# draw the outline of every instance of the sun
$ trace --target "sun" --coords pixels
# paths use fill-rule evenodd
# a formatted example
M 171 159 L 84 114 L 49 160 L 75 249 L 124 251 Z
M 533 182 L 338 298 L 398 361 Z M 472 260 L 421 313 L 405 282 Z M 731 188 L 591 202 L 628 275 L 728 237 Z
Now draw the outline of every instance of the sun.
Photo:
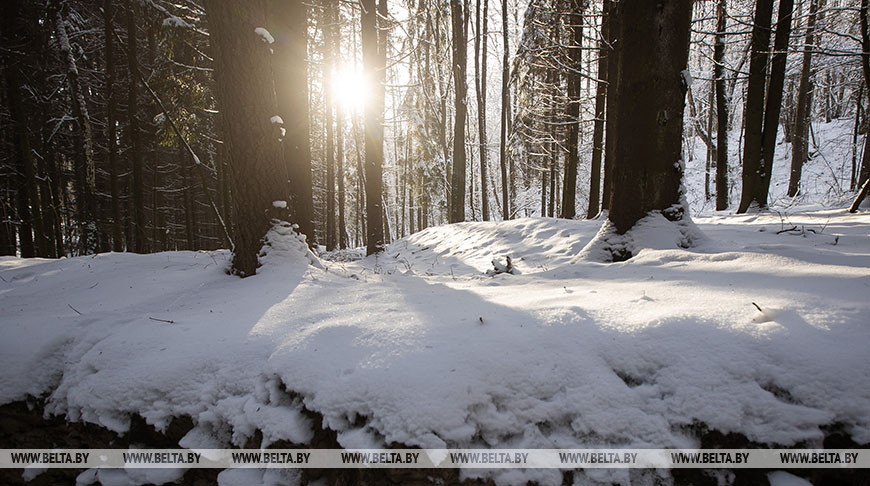
M 336 104 L 349 111 L 361 112 L 364 107 L 368 93 L 368 84 L 361 70 L 356 70 L 351 66 L 344 66 L 335 71 L 332 77 L 331 84 L 332 91 Z

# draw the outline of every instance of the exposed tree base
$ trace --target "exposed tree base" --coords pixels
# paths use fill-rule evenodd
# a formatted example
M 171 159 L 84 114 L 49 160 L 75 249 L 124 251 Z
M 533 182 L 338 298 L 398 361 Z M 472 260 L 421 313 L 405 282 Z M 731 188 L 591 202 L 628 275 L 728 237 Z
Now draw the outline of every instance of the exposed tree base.
M 849 213 L 855 213 L 863 201 L 870 193 L 870 177 L 864 183 L 860 191 L 854 200 L 852 204 L 849 209 Z
M 614 223 L 608 219 L 596 235 L 578 255 L 576 261 L 608 263 L 627 261 L 644 249 L 663 249 L 691 248 L 706 238 L 683 209 L 679 209 L 669 211 L 653 211 L 639 221 L 626 233 L 618 234 Z

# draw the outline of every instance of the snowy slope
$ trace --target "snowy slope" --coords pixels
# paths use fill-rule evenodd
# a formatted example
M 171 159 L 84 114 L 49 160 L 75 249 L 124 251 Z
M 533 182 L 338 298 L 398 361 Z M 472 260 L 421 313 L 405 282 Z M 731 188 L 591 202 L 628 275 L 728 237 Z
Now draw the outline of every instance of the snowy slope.
M 391 245 L 386 255 L 353 262 L 324 262 L 324 270 L 309 265 L 301 246 L 290 236 L 273 235 L 273 249 L 259 275 L 243 280 L 225 274 L 229 253 L 108 254 L 55 261 L 5 258 L 0 264 L 0 404 L 48 393 L 48 410 L 124 432 L 136 413 L 160 429 L 174 416 L 190 415 L 198 426 L 181 442 L 186 446 L 240 445 L 260 429 L 266 443 L 280 439 L 305 444 L 318 426 L 301 413 L 303 406 L 321 414 L 344 447 L 375 447 L 389 443 L 435 447 L 577 447 L 603 445 L 642 447 L 696 447 L 695 421 L 763 443 L 820 445 L 820 426 L 841 422 L 857 443 L 870 443 L 870 302 L 870 215 L 846 215 L 842 210 L 696 218 L 707 238 L 695 249 L 645 249 L 625 263 L 571 262 L 598 230 L 600 223 L 527 218 L 504 223 L 470 223 L 430 228 Z M 503 484 L 534 478 L 547 485 L 562 481 L 558 470 L 491 472 Z M 521 274 L 484 276 L 494 256 L 512 255 Z

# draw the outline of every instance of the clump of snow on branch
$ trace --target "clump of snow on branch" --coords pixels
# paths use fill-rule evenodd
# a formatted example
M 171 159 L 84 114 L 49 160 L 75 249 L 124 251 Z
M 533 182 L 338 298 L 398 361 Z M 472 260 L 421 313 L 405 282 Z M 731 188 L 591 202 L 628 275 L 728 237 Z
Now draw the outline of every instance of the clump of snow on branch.
M 162 23 L 163 27 L 187 28 L 193 27 L 187 22 L 179 17 L 175 16 L 171 16 L 164 19 Z

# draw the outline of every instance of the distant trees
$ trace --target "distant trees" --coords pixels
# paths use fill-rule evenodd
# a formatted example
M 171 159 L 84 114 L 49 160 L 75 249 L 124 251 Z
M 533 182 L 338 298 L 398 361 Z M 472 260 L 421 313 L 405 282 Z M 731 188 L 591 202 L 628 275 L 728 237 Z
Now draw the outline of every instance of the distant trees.
M 610 211 L 619 156 L 622 35 L 627 0 L 468 0 L 410 0 L 358 2 L 256 0 L 259 21 L 275 42 L 258 44 L 271 82 L 270 116 L 278 115 L 284 124 L 271 124 L 285 178 L 288 215 L 315 249 L 365 245 L 375 252 L 394 239 L 448 221 L 505 219 L 535 215 L 592 218 Z M 33 256 L 79 255 L 111 250 L 142 252 L 230 247 L 250 217 L 236 212 L 248 195 L 237 192 L 235 135 L 216 127 L 225 114 L 222 89 L 252 91 L 255 86 L 224 86 L 216 61 L 222 52 L 203 4 L 187 0 L 9 1 L 3 20 L 0 89 L 0 253 Z M 801 199 L 806 191 L 828 191 L 832 201 L 861 188 L 870 173 L 863 105 L 868 104 L 866 0 L 737 1 L 695 2 L 688 67 L 697 82 L 691 87 L 683 145 L 689 170 L 696 170 L 696 144 L 706 149 L 704 198 L 687 197 L 706 208 L 728 209 L 730 191 L 742 188 L 739 210 L 766 206 L 768 195 Z M 853 167 L 829 159 L 829 146 L 819 146 L 818 120 L 850 119 Z M 781 181 L 771 181 L 775 150 L 792 152 L 788 197 Z M 820 156 L 830 165 L 823 183 L 802 167 Z M 473 48 L 474 72 L 469 72 L 468 53 Z

